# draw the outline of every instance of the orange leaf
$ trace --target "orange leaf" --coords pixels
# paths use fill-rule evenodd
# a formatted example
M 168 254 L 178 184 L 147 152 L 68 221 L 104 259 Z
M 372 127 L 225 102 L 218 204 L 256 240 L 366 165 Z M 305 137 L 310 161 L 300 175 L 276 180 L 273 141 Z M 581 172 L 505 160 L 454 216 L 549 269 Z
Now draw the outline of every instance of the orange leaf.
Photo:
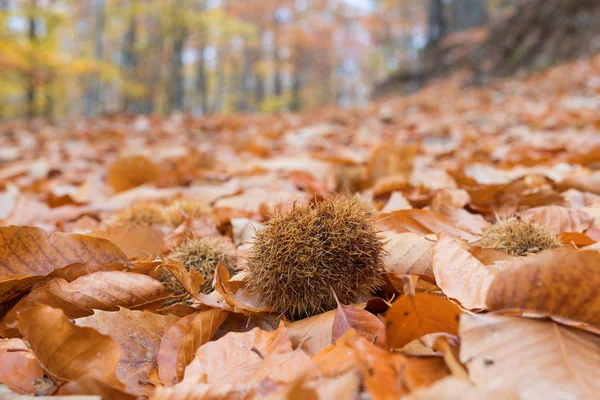
M 183 317 L 169 328 L 160 341 L 160 346 L 157 357 L 158 369 L 158 374 L 162 383 L 167 386 L 171 386 L 182 380 L 184 371 L 188 364 L 193 360 L 197 350 L 200 346 L 209 341 L 227 317 L 228 313 L 218 309 L 213 309 L 201 312 Z
M 85 263 L 101 265 L 106 265 L 114 263 L 128 263 L 127 258 L 119 248 L 105 239 L 76 234 L 55 233 L 49 236 L 41 228 L 10 226 L 8 227 L 0 227 L 0 303 L 15 297 L 25 291 L 44 276 L 58 269 L 74 263 Z
M 410 232 L 427 235 L 428 234 L 438 234 L 444 232 L 452 236 L 459 237 L 472 242 L 478 238 L 469 232 L 459 228 L 447 218 L 437 213 L 431 211 L 420 209 L 411 209 L 407 210 L 400 210 L 385 214 L 381 214 L 379 224 L 387 229 L 393 230 L 397 232 Z
M 499 273 L 490 288 L 487 298 L 487 305 L 490 310 L 515 310 L 525 312 L 533 312 L 581 323 L 590 324 L 600 329 L 600 293 L 598 289 L 600 285 L 600 254 L 596 251 L 577 250 L 570 248 L 547 250 L 532 257 L 523 258 L 513 267 Z
M 159 177 L 160 173 L 157 166 L 144 156 L 139 155 L 123 156 L 109 166 L 107 176 L 107 182 L 113 189 L 117 193 L 148 183 L 156 181 Z
M 573 245 L 577 247 L 583 247 L 595 244 L 598 242 L 586 234 L 578 232 L 564 232 L 557 236 L 560 241 L 566 245 Z
M 17 314 L 37 305 L 44 304 L 54 308 L 60 308 L 69 318 L 79 318 L 92 315 L 94 310 L 116 311 L 121 307 L 136 309 L 154 309 L 159 307 L 170 294 L 161 283 L 148 276 L 126 272 L 114 271 L 98 272 L 83 276 L 69 283 L 62 279 L 54 279 L 44 286 L 35 289 L 29 294 L 19 301 L 5 317 L 0 325 L 0 334 L 5 337 L 13 337 L 18 334 L 17 324 L 18 326 Z
M 164 239 L 166 235 L 160 226 L 141 223 L 127 223 L 108 226 L 102 230 L 91 231 L 90 235 L 107 239 L 119 247 L 130 259 L 137 258 L 153 257 L 159 254 Z
M 386 312 L 388 344 L 390 348 L 401 348 L 410 342 L 427 334 L 434 333 L 443 332 L 455 335 L 458 333 L 458 321 L 461 311 L 456 305 L 444 297 L 427 294 L 417 294 L 412 296 L 403 296 L 393 303 L 391 308 Z
M 39 378 L 43 378 L 44 373 L 31 351 L 22 339 L 0 339 L 0 383 L 6 384 L 12 390 L 20 393 L 35 394 L 34 381 Z
M 384 323 L 375 315 L 361 308 L 344 305 L 338 302 L 338 306 L 332 328 L 332 339 L 334 342 L 341 338 L 350 327 L 358 333 L 362 335 L 370 341 L 373 341 L 380 346 L 386 348 L 386 331 Z
M 75 326 L 68 319 L 61 310 L 42 305 L 25 311 L 19 314 L 19 328 L 23 336 L 29 343 L 34 354 L 48 375 L 58 380 L 65 381 L 72 381 L 84 376 L 94 377 L 113 386 L 118 387 L 122 385 L 118 380 L 115 373 L 120 354 L 118 344 L 110 337 L 102 334 L 91 328 Z
M 148 311 L 134 311 L 126 309 L 121 309 L 117 312 L 95 311 L 94 315 L 76 320 L 77 326 L 92 328 L 111 337 L 118 345 L 120 349 L 120 358 L 116 367 L 116 375 L 126 386 L 128 392 L 139 395 L 149 395 L 149 388 L 139 383 L 148 379 L 150 370 L 156 366 L 156 356 L 158 352 L 160 339 L 171 325 L 177 321 L 178 317 L 155 314 Z

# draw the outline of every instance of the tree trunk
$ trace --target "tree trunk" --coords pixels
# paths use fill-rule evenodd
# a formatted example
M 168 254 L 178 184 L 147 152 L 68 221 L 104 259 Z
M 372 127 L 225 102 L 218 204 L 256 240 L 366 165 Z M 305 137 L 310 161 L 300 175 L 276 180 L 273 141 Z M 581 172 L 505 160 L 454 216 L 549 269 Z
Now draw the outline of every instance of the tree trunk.
M 101 85 L 99 73 L 93 73 L 88 80 L 86 91 L 84 97 L 84 111 L 86 116 L 94 116 L 102 113 Z M 105 25 L 105 0 L 94 0 L 93 15 L 95 16 L 94 43 L 94 57 L 97 62 L 101 62 L 103 60 L 104 50 L 103 41 Z
M 197 66 L 196 81 L 196 90 L 198 94 L 199 100 L 199 105 L 202 111 L 202 114 L 205 115 L 208 111 L 208 92 L 206 72 L 206 66 L 204 54 L 205 50 L 205 45 L 203 45 L 198 49 L 199 55 Z
M 169 94 L 167 108 L 167 112 L 182 111 L 184 106 L 184 86 L 183 63 L 182 57 L 187 36 L 187 32 L 185 28 L 177 29 L 173 43 L 173 51 L 171 56 L 170 77 Z
M 440 40 L 447 34 L 448 30 L 448 26 L 446 18 L 444 11 L 444 4 L 443 0 L 430 0 L 429 4 L 428 35 L 428 43 L 436 43 Z
M 136 73 L 136 69 L 138 64 L 137 53 L 135 49 L 135 46 L 137 38 L 137 23 L 135 15 L 132 13 L 129 20 L 128 28 L 123 41 L 123 68 L 127 77 L 135 81 Z M 138 111 L 135 99 L 126 94 L 124 108 L 126 112 L 132 112 L 134 113 Z
M 37 85 L 35 73 L 35 65 L 32 66 L 32 72 L 27 77 L 26 97 L 27 107 L 27 114 L 28 118 L 32 118 L 36 116 Z M 31 44 L 34 49 L 37 42 L 36 22 L 37 0 L 31 0 L 31 8 L 28 23 L 28 37 Z M 31 61 L 35 64 L 35 60 Z

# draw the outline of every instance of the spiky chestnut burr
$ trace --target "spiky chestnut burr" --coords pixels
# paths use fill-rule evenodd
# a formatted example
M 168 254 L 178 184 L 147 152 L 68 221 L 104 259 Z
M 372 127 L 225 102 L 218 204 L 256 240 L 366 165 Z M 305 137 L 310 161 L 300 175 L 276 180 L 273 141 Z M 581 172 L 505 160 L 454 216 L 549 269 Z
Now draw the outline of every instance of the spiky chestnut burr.
M 491 248 L 504 251 L 510 255 L 519 256 L 525 256 L 532 253 L 536 253 L 546 249 L 551 249 L 561 247 L 562 243 L 557 239 L 555 235 L 548 231 L 542 226 L 530 221 L 524 221 L 517 217 L 512 217 L 505 220 L 500 220 L 494 224 L 489 226 L 482 234 L 480 244 L 482 247 Z
M 259 296 L 263 304 L 292 319 L 303 318 L 336 308 L 335 292 L 341 303 L 348 304 L 356 302 L 360 295 L 367 294 L 382 284 L 383 262 L 383 243 L 367 211 L 358 199 L 352 198 L 335 198 L 308 205 L 295 205 L 288 211 L 275 216 L 257 233 L 247 261 L 247 272 L 246 287 L 250 292 Z
M 203 277 L 204 281 L 200 288 L 200 292 L 208 294 L 212 291 L 212 283 L 217 265 L 222 264 L 232 273 L 235 269 L 235 250 L 232 244 L 221 238 L 207 238 L 186 240 L 172 251 L 167 258 L 180 263 L 189 271 L 194 270 L 200 273 Z M 177 297 L 186 294 L 185 290 L 173 275 L 166 269 L 162 269 L 161 274 L 161 281 L 170 292 Z M 189 297 L 185 297 L 180 300 L 185 301 Z

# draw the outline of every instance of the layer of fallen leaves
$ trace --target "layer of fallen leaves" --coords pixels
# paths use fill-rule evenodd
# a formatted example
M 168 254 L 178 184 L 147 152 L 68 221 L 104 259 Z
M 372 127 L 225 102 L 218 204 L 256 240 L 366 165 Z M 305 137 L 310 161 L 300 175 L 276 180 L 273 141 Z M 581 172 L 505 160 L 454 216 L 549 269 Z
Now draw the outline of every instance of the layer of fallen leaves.
M 301 114 L 152 118 L 140 116 L 54 124 L 15 122 L 0 126 L 0 383 L 14 393 L 28 395 L 95 395 L 113 399 L 151 398 L 156 399 L 329 399 L 333 398 L 414 399 L 554 399 L 599 397 L 600 351 L 600 55 L 519 80 L 510 80 L 485 89 L 462 91 L 452 78 L 410 97 L 393 99 L 352 110 L 326 108 Z M 385 241 L 385 286 L 357 304 L 338 304 L 337 309 L 292 322 L 264 307 L 258 298 L 246 292 L 244 264 L 255 233 L 274 213 L 298 203 L 317 201 L 339 193 L 361 197 Z M 480 246 L 481 233 L 493 222 L 513 216 L 540 224 L 561 240 L 565 247 L 520 257 Z M 232 274 L 223 266 L 216 267 L 212 293 L 200 293 L 203 277 L 166 258 L 171 250 L 185 239 L 219 236 L 236 247 L 239 272 Z M 175 298 L 160 281 L 167 269 L 188 293 Z

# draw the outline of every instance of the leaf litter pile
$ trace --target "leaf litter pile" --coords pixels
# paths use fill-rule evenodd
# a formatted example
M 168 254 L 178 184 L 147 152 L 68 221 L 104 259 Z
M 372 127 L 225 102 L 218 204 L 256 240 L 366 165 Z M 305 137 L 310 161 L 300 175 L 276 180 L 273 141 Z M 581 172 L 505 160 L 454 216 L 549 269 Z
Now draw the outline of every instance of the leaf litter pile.
M 0 379 L 4 399 L 33 394 L 51 396 L 87 395 L 112 399 L 398 399 L 594 399 L 600 383 L 600 56 L 482 89 L 461 90 L 459 79 L 449 79 L 410 97 L 389 99 L 358 110 L 322 109 L 298 114 L 215 116 L 199 119 L 184 117 L 121 117 L 53 124 L 15 122 L 2 126 L 0 217 Z

